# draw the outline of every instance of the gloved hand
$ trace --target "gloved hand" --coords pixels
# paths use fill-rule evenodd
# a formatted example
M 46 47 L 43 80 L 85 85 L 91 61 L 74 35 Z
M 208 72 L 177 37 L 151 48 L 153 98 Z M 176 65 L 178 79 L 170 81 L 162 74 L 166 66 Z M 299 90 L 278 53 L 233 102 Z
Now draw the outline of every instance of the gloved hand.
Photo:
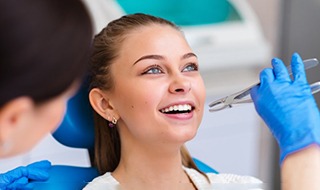
M 33 189 L 33 184 L 29 183 L 31 181 L 44 181 L 48 179 L 49 175 L 48 171 L 51 166 L 50 162 L 46 160 L 42 161 L 41 161 L 30 164 L 27 166 L 21 166 L 12 170 L 9 171 L 3 174 L 0 174 L 0 190 L 19 189 Z
M 280 166 L 287 155 L 313 144 L 320 144 L 320 116 L 319 111 L 306 78 L 303 61 L 296 52 L 292 57 L 291 64 L 293 79 L 291 79 L 285 66 L 281 60 L 277 58 L 272 59 L 272 63 L 273 69 L 269 68 L 264 70 L 260 73 L 260 85 L 251 89 L 251 94 L 256 110 L 270 129 L 278 143 L 280 148 Z

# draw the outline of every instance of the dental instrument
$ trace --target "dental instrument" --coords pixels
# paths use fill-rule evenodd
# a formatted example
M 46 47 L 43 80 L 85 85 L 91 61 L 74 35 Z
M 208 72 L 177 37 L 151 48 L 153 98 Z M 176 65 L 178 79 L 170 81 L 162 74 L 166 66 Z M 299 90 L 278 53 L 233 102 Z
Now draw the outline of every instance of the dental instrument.
M 260 84 L 261 83 L 257 83 L 245 89 L 238 92 L 225 97 L 212 102 L 209 105 L 209 110 L 210 112 L 219 111 L 224 109 L 228 107 L 231 108 L 233 104 L 251 103 L 252 101 L 251 97 L 249 96 L 250 94 L 250 90 L 255 86 Z M 312 58 L 303 61 L 305 70 L 315 67 L 319 63 L 317 59 L 316 58 Z M 312 84 L 310 86 L 312 93 L 313 94 L 314 94 L 320 91 L 320 81 Z M 287 69 L 290 76 L 292 75 L 292 71 L 290 66 L 287 66 Z

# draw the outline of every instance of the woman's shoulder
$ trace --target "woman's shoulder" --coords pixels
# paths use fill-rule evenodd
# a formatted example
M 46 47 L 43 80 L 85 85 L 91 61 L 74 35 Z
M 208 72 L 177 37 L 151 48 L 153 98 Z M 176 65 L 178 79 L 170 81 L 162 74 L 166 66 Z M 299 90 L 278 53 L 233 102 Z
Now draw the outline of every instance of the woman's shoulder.
M 119 182 L 112 176 L 110 172 L 105 173 L 105 174 L 95 178 L 85 186 L 84 190 L 99 190 L 106 189 L 115 190 L 119 189 Z

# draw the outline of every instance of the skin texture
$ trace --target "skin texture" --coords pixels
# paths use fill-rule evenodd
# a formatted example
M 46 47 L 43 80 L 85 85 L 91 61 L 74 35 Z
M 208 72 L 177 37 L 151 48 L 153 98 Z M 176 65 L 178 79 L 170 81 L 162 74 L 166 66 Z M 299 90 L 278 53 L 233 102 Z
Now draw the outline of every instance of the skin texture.
M 320 149 L 318 145 L 312 145 L 308 147 L 295 153 L 290 155 L 285 159 L 282 167 L 281 168 L 281 185 L 283 190 L 298 190 L 302 189 L 315 190 L 319 189 L 320 185 L 320 180 L 319 182 L 320 174 Z
M 53 131 L 58 125 L 62 119 L 64 115 L 66 108 L 66 104 L 67 100 L 71 97 L 76 89 L 74 85 L 66 91 L 60 95 L 40 104 L 36 104 L 28 97 L 19 97 L 12 100 L 5 105 L 0 111 L 0 138 L 1 146 L 0 157 L 6 157 L 11 156 L 28 151 L 39 141 L 47 134 Z
M 121 140 L 121 157 L 119 167 L 111 174 L 121 183 L 123 188 L 135 187 L 139 189 L 149 187 L 147 189 L 160 188 L 154 184 L 161 184 L 163 189 L 194 189 L 181 167 L 180 147 L 195 136 L 203 115 L 203 110 L 205 99 L 205 88 L 198 69 L 198 60 L 180 31 L 168 26 L 154 24 L 138 28 L 130 33 L 122 44 L 119 56 L 111 66 L 111 71 L 115 86 L 111 91 L 104 91 L 94 88 L 90 93 L 90 101 L 96 111 L 107 120 L 111 121 L 114 116 L 118 121 L 117 125 Z M 165 114 L 160 111 L 170 106 L 187 104 L 192 105 L 193 109 L 190 113 L 176 114 Z

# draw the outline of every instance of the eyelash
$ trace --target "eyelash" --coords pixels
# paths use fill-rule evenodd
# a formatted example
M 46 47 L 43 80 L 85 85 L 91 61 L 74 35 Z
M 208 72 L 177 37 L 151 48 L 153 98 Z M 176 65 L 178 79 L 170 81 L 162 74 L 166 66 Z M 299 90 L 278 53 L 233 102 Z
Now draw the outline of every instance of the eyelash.
M 152 65 L 147 68 L 142 74 L 142 75 L 147 74 L 159 74 L 163 73 L 163 72 L 160 66 L 155 64 L 156 65 Z M 149 72 L 154 69 L 157 69 L 161 72 L 159 73 L 149 73 Z
M 160 74 L 164 73 L 161 67 L 162 66 L 160 66 L 156 64 L 154 65 L 152 65 L 145 70 L 141 75 L 150 74 Z M 193 70 L 189 71 L 184 71 L 187 72 L 198 71 L 198 65 L 195 63 L 190 63 L 188 64 L 183 68 L 182 72 L 187 68 L 191 66 L 193 67 Z M 152 70 L 154 69 L 158 69 L 160 71 L 156 73 L 148 73 Z
M 191 66 L 192 66 L 195 68 L 191 71 L 189 71 L 187 72 L 198 71 L 198 65 L 195 63 L 191 63 L 187 65 L 183 70 Z

